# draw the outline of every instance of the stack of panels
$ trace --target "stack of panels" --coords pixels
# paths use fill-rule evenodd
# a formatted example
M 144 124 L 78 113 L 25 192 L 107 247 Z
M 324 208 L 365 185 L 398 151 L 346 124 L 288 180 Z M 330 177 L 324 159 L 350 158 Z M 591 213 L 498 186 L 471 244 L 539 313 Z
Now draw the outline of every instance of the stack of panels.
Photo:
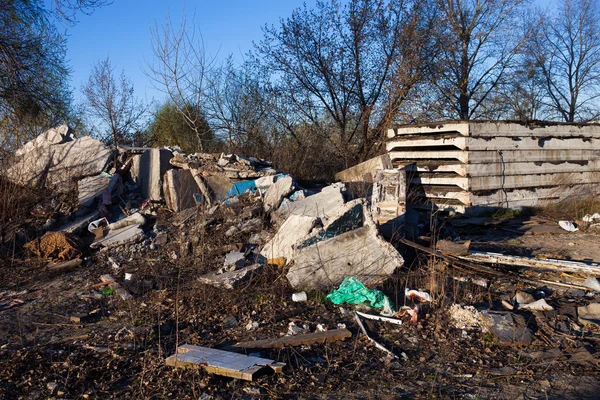
M 415 126 L 402 126 L 388 130 L 387 150 L 394 167 L 412 163 L 409 169 L 409 195 L 417 199 L 412 201 L 420 206 L 462 212 L 490 207 L 514 208 L 543 205 L 577 195 L 596 193 L 600 183 L 600 124 L 527 124 L 503 122 L 452 122 Z

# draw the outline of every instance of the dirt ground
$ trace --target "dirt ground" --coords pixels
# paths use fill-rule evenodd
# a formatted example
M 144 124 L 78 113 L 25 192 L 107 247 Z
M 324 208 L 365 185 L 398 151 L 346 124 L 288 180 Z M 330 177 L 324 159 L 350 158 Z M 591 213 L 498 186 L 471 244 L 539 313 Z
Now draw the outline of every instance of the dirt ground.
M 599 399 L 599 327 L 581 326 L 573 315 L 561 312 L 599 299 L 582 291 L 556 288 L 545 299 L 559 311 L 541 313 L 521 312 L 534 339 L 531 344 L 504 344 L 484 328 L 466 329 L 451 327 L 449 309 L 453 303 L 484 309 L 498 309 L 500 300 L 510 300 L 517 290 L 537 290 L 514 271 L 490 280 L 486 289 L 473 282 L 476 276 L 404 246 L 398 246 L 407 263 L 380 287 L 398 307 L 409 301 L 404 299 L 404 288 L 424 289 L 433 295 L 433 302 L 420 305 L 417 322 L 404 319 L 402 325 L 367 321 L 367 330 L 398 357 L 389 357 L 363 336 L 354 320 L 353 306 L 337 306 L 325 299 L 326 292 L 308 292 L 308 303 L 291 302 L 292 289 L 285 278 L 286 269 L 270 265 L 236 289 L 217 288 L 200 283 L 197 276 L 219 267 L 225 254 L 248 241 L 252 231 L 226 238 L 224 234 L 236 218 L 243 218 L 252 205 L 246 202 L 215 215 L 211 224 L 200 214 L 180 228 L 173 225 L 172 214 L 159 210 L 156 221 L 159 230 L 168 235 L 168 244 L 154 249 L 143 243 L 94 253 L 86 252 L 83 265 L 71 271 L 56 273 L 45 268 L 46 261 L 21 256 L 3 260 L 0 269 L 0 303 L 18 299 L 24 302 L 0 312 L 0 399 L 62 398 L 67 399 L 107 399 L 312 398 L 535 399 Z M 268 372 L 251 382 L 209 374 L 202 369 L 178 369 L 166 366 L 164 360 L 183 343 L 229 350 L 238 341 L 280 337 L 287 332 L 290 321 L 314 332 L 318 323 L 332 330 L 342 323 L 353 333 L 352 338 L 335 342 L 249 352 L 287 364 L 280 375 Z M 447 235 L 472 240 L 472 248 L 524 254 L 553 254 L 564 258 L 600 260 L 599 234 L 592 232 L 528 234 L 511 232 L 524 221 L 495 225 L 454 226 L 444 222 Z M 93 288 L 103 274 L 112 274 L 134 297 L 127 302 L 104 287 Z M 273 230 L 263 215 L 263 242 Z M 94 314 L 90 321 L 78 322 L 71 316 Z M 133 273 L 134 283 L 127 285 L 123 279 L 125 273 Z M 533 278 L 555 278 L 548 273 L 537 273 Z M 257 330 L 247 330 L 249 321 L 260 324 Z M 116 271 L 109 257 L 121 266 Z

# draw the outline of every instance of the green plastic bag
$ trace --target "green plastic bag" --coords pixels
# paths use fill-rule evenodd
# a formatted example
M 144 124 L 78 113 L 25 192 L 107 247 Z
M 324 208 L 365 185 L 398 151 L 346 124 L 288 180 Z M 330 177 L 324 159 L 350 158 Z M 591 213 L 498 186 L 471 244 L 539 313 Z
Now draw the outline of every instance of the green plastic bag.
M 373 308 L 384 308 L 384 306 L 387 296 L 378 290 L 370 290 L 365 287 L 364 284 L 354 277 L 346 277 L 337 290 L 333 290 L 327 297 L 334 304 L 366 304 Z

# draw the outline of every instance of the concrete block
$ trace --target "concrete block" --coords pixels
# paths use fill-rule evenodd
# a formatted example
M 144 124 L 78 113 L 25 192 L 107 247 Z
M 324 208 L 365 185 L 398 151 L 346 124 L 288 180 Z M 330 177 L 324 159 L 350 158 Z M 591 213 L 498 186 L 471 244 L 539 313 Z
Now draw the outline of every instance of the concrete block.
M 82 179 L 77 182 L 78 192 L 78 200 L 80 205 L 84 207 L 88 207 L 92 205 L 95 199 L 101 196 L 103 192 L 109 185 L 111 181 L 111 177 L 107 175 L 103 175 L 99 175 Z
M 140 242 L 146 238 L 146 236 L 141 228 L 136 225 L 130 225 L 119 229 L 112 230 L 103 238 L 95 242 L 90 245 L 91 248 L 107 247 L 108 248 L 117 247 L 122 245 Z
M 323 228 L 319 230 L 316 234 L 312 235 L 296 245 L 295 248 L 299 249 L 313 245 L 318 242 L 330 239 L 346 232 L 354 230 L 363 226 L 364 222 L 364 214 L 363 212 L 365 200 L 361 199 L 357 199 L 349 202 L 340 207 L 337 212 L 325 221 Z
M 373 183 L 374 174 L 376 170 L 383 169 L 389 169 L 393 168 L 390 158 L 388 154 L 384 154 L 373 158 L 340 172 L 335 175 L 336 179 L 343 182 L 362 182 Z
M 265 212 L 270 212 L 278 209 L 283 199 L 287 196 L 293 191 L 294 187 L 294 183 L 292 178 L 288 176 L 279 179 L 272 185 L 268 188 L 266 192 L 263 200 Z
M 176 169 L 170 169 L 165 173 L 163 181 L 163 192 L 165 201 L 168 207 L 174 211 L 179 212 L 196 206 L 196 202 L 194 198 L 194 193 L 199 193 L 200 189 L 197 184 L 190 170 Z
M 24 185 L 46 185 L 62 191 L 72 189 L 74 180 L 83 177 L 98 175 L 105 169 L 113 152 L 102 143 L 88 136 L 76 139 L 69 133 L 63 132 L 68 129 L 64 126 L 56 130 L 50 130 L 29 142 L 17 151 L 11 165 L 6 172 L 6 177 L 13 182 Z
M 331 239 L 317 243 L 311 246 L 295 251 L 293 257 L 294 263 L 286 276 L 294 289 L 318 289 L 327 290 L 341 283 L 346 276 L 354 276 L 367 286 L 372 287 L 385 279 L 404 263 L 403 258 L 392 245 L 381 238 L 373 226 L 365 226 L 358 229 L 344 233 Z
M 317 217 L 301 215 L 290 215 L 286 221 L 281 226 L 279 230 L 271 240 L 265 245 L 260 254 L 267 259 L 284 258 L 290 260 L 294 252 L 294 246 L 302 240 L 306 238 L 318 221 Z
M 162 201 L 162 180 L 166 171 L 170 170 L 172 166 L 169 161 L 174 156 L 170 150 L 153 148 L 145 151 L 143 154 L 134 156 L 134 160 L 131 167 L 130 172 L 132 180 L 140 187 L 141 193 L 144 198 L 155 201 Z
M 287 203 L 285 207 L 282 207 L 272 214 L 272 218 L 278 221 L 284 221 L 289 215 L 302 215 L 317 218 L 324 220 L 335 214 L 344 203 L 344 198 L 343 193 L 345 190 L 345 185 L 341 183 L 337 183 L 323 188 L 321 192 L 307 197 L 305 199 Z

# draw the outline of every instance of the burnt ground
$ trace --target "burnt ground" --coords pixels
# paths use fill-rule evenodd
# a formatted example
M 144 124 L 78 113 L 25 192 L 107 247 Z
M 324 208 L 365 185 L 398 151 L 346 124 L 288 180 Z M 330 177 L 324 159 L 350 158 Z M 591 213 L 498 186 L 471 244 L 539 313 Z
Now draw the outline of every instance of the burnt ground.
M 571 312 L 522 313 L 535 341 L 530 345 L 506 344 L 482 329 L 464 330 L 450 327 L 448 311 L 452 303 L 497 309 L 499 300 L 512 298 L 516 290 L 537 289 L 524 279 L 524 271 L 507 271 L 504 277 L 485 277 L 491 284 L 485 289 L 470 280 L 477 276 L 400 246 L 407 264 L 380 287 L 399 306 L 404 303 L 404 288 L 421 288 L 432 294 L 433 303 L 421 305 L 417 323 L 406 318 L 401 326 L 367 321 L 367 330 L 400 358 L 388 358 L 359 332 L 349 305 L 342 308 L 327 301 L 323 292 L 310 292 L 306 303 L 293 303 L 284 268 L 270 266 L 236 289 L 220 289 L 200 283 L 197 276 L 220 267 L 225 253 L 244 245 L 255 231 L 225 236 L 228 227 L 252 214 L 253 204 L 244 201 L 234 207 L 219 210 L 209 225 L 201 213 L 177 228 L 172 215 L 159 208 L 155 228 L 168 235 L 167 245 L 153 249 L 145 243 L 87 254 L 83 266 L 69 272 L 51 272 L 44 267 L 48 261 L 28 258 L 24 253 L 3 260 L 0 269 L 0 301 L 19 299 L 25 303 L 0 312 L 0 399 L 157 398 L 199 399 L 216 398 L 357 398 L 575 399 L 599 397 L 600 379 L 598 364 L 600 329 L 581 325 Z M 164 359 L 185 343 L 229 350 L 236 341 L 280 337 L 287 332 L 290 321 L 314 331 L 318 323 L 332 329 L 344 323 L 354 336 L 344 341 L 260 351 L 260 356 L 286 363 L 282 374 L 267 373 L 250 382 L 208 374 L 203 370 L 176 369 L 165 365 Z M 578 249 L 584 259 L 596 255 L 598 235 L 594 231 L 564 235 L 570 245 L 559 236 L 514 234 L 492 239 L 489 226 L 475 228 L 453 227 L 451 234 L 473 240 L 473 248 L 532 251 L 552 240 L 564 251 Z M 545 299 L 558 310 L 570 310 L 594 300 L 583 291 L 554 288 Z M 93 288 L 102 274 L 111 274 L 134 295 L 128 302 L 103 287 Z M 70 317 L 94 312 L 95 318 L 88 322 L 73 322 Z M 262 243 L 272 231 L 267 216 L 263 215 Z M 527 274 L 529 280 L 554 278 L 550 272 Z M 126 272 L 134 274 L 134 282 L 127 286 L 122 279 Z M 260 324 L 258 330 L 245 329 L 251 320 Z M 116 260 L 121 267 L 116 271 L 108 258 Z M 288 318 L 277 318 L 284 313 L 297 314 Z

